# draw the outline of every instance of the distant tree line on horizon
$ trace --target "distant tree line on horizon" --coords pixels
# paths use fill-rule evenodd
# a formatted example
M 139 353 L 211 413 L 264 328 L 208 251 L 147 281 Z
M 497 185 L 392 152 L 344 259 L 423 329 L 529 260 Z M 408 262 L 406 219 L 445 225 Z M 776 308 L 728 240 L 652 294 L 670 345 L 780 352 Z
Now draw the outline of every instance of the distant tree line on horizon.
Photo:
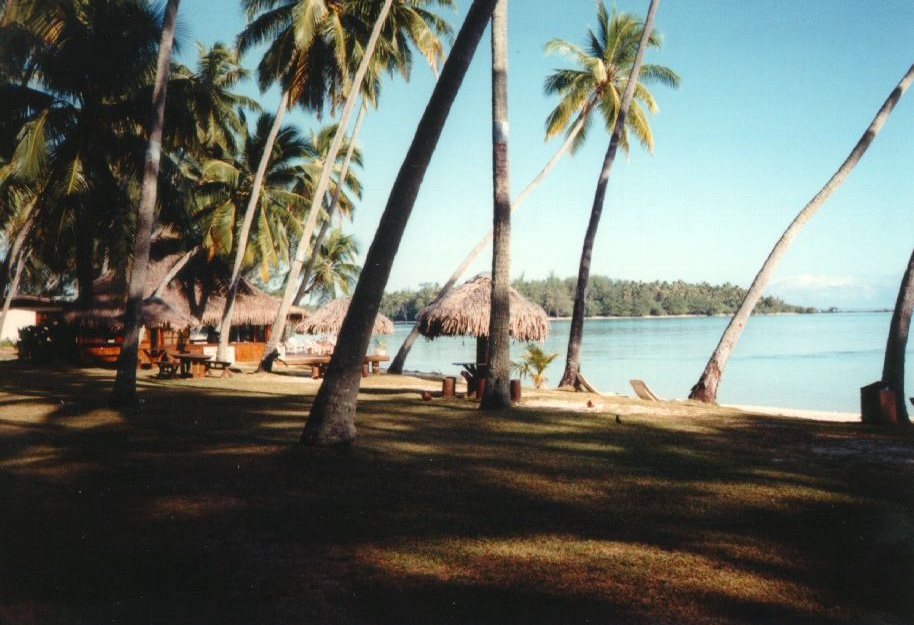
M 630 317 L 734 314 L 745 296 L 746 290 L 733 284 L 713 285 L 704 282 L 695 284 L 677 280 L 672 282 L 662 281 L 643 282 L 613 279 L 603 276 L 592 276 L 588 290 L 585 309 L 587 316 Z M 550 276 L 540 280 L 517 279 L 511 284 L 519 293 L 542 306 L 550 317 L 566 317 L 572 314 L 576 279 Z M 414 321 L 421 310 L 432 301 L 440 288 L 438 284 L 425 283 L 417 290 L 401 290 L 385 293 L 381 305 L 381 312 L 395 321 Z M 754 311 L 758 314 L 795 313 L 804 314 L 816 313 L 819 309 L 789 304 L 774 296 L 764 296 Z

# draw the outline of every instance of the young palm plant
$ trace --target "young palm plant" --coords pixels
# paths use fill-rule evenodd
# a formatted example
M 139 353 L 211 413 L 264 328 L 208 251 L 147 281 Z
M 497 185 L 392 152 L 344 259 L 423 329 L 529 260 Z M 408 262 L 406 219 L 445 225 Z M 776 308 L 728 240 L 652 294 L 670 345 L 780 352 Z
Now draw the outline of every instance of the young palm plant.
M 513 363 L 512 367 L 515 372 L 523 378 L 530 377 L 534 384 L 535 388 L 539 389 L 544 387 L 548 380 L 544 373 L 547 368 L 558 356 L 558 352 L 547 353 L 538 345 L 534 343 L 528 343 L 525 347 L 525 351 L 520 361 Z

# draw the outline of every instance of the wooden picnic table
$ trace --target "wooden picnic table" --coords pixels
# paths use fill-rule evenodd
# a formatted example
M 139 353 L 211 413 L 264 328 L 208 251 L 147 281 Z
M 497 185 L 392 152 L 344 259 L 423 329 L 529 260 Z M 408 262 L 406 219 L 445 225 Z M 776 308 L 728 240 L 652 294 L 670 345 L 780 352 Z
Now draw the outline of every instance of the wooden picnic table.
M 178 360 L 180 363 L 181 376 L 188 377 L 199 378 L 204 376 L 207 370 L 205 363 L 213 358 L 211 355 L 196 353 L 170 353 L 169 357 Z
M 488 375 L 489 363 L 465 362 L 455 362 L 454 364 L 463 367 L 464 371 L 461 372 L 467 383 L 467 395 L 471 397 L 477 394 L 480 380 L 482 380 Z
M 332 356 L 326 355 L 320 355 L 290 354 L 276 360 L 288 366 L 310 366 L 312 379 L 318 379 L 323 378 Z M 371 354 L 364 357 L 363 362 L 363 376 L 380 373 L 380 363 L 389 361 L 390 357 L 386 355 Z

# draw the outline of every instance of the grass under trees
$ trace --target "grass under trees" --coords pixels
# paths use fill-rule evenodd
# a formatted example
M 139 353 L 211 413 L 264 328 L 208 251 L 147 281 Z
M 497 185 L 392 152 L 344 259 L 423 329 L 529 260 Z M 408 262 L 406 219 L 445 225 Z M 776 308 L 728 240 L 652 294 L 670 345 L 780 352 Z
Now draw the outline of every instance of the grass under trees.
M 21 624 L 192 623 L 514 624 L 545 623 L 866 623 L 914 623 L 914 437 L 910 431 L 757 416 L 692 404 L 650 404 L 628 399 L 600 399 L 596 409 L 520 408 L 502 415 L 481 414 L 465 399 L 422 401 L 417 390 L 438 385 L 411 378 L 369 378 L 359 399 L 358 443 L 350 449 L 313 449 L 296 445 L 315 386 L 301 379 L 261 373 L 192 381 L 158 381 L 141 372 L 140 391 L 147 403 L 141 413 L 121 414 L 105 406 L 114 372 L 97 369 L 40 368 L 0 361 L 0 622 Z M 582 403 L 586 396 L 523 389 L 526 398 Z

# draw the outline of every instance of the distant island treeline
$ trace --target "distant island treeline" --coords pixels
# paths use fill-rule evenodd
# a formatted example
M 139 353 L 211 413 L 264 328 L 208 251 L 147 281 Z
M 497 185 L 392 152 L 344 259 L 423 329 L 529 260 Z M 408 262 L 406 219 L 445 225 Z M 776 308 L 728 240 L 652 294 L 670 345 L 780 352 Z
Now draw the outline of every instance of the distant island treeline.
M 682 281 L 663 281 L 643 282 L 613 279 L 603 276 L 593 276 L 590 280 L 586 308 L 586 316 L 636 317 L 683 315 L 714 315 L 735 313 L 747 290 L 731 284 L 713 285 L 706 283 L 693 284 Z M 511 285 L 521 294 L 542 306 L 550 317 L 566 317 L 571 315 L 576 279 L 551 276 L 541 280 L 517 279 Z M 395 321 L 414 321 L 419 312 L 432 301 L 440 288 L 439 284 L 424 284 L 417 290 L 402 290 L 386 293 L 381 304 L 381 312 Z M 776 297 L 766 296 L 760 300 L 755 310 L 758 314 L 799 313 L 818 313 L 816 308 L 791 305 Z

